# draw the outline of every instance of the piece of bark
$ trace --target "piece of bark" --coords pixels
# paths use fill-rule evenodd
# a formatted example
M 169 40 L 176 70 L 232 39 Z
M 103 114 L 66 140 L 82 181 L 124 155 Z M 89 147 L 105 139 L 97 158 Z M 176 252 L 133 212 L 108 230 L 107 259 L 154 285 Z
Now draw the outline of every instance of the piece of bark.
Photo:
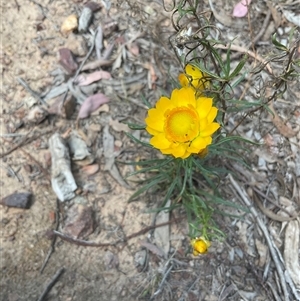
M 93 212 L 92 208 L 81 204 L 74 204 L 70 209 L 67 214 L 67 217 L 65 222 L 64 231 L 67 235 L 71 236 L 77 239 L 80 238 L 84 238 L 89 236 L 94 230 L 94 225 Z M 78 197 L 74 200 L 76 201 Z
M 25 209 L 29 209 L 31 205 L 32 201 L 32 194 L 29 192 L 24 192 L 22 193 L 14 193 L 5 197 L 0 200 L 0 204 L 8 207 L 12 207 Z
M 85 141 L 81 138 L 80 134 L 76 131 L 72 131 L 72 132 L 69 137 L 68 142 L 68 143 L 72 157 L 72 160 L 77 164 L 83 166 L 88 165 L 93 163 L 95 159 L 93 155 L 90 151 Z
M 49 140 L 49 144 L 51 155 L 52 160 L 51 179 L 52 187 L 57 196 L 60 201 L 64 202 L 64 201 L 72 199 L 75 195 L 74 191 L 77 189 L 77 186 L 71 171 L 71 164 L 70 159 L 69 150 L 66 143 L 58 133 L 55 133 Z
M 78 31 L 81 33 L 87 32 L 89 26 L 92 20 L 93 15 L 93 11 L 89 6 L 85 6 L 83 9 L 79 19 Z
M 154 231 L 154 239 L 157 246 L 163 250 L 166 255 L 168 255 L 170 247 L 170 227 L 167 223 L 165 226 L 156 228 Z M 156 224 L 165 223 L 169 222 L 170 213 L 168 209 L 167 210 L 163 210 L 158 213 L 156 217 Z M 169 199 L 165 205 L 165 209 L 166 208 L 169 208 L 171 204 L 172 203 Z

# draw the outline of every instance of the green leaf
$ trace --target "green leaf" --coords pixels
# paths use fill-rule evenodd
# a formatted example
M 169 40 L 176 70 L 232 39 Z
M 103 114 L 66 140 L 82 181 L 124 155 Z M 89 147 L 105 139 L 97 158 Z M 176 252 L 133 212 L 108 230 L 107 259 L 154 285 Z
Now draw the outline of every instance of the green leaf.
M 144 95 L 141 96 L 143 102 L 149 109 L 153 107 L 152 106 L 148 101 Z
M 124 122 L 124 124 L 127 124 L 130 129 L 135 130 L 145 130 L 146 126 L 144 125 L 137 124 L 131 123 L 127 122 L 129 123 Z
M 281 44 L 276 38 L 276 34 L 275 32 L 272 36 L 272 42 L 275 47 L 279 50 L 287 52 L 288 50 L 285 45 Z
M 137 143 L 149 148 L 153 148 L 154 147 L 150 144 L 145 142 L 143 142 L 135 137 L 131 134 L 130 133 L 126 133 L 127 136 Z
M 236 76 L 237 76 L 244 66 L 248 58 L 248 56 L 249 55 L 245 54 L 242 59 L 230 75 L 228 79 L 230 80 L 234 78 Z
M 132 195 L 131 196 L 128 200 L 128 202 L 131 202 L 140 195 L 145 192 L 152 187 L 156 185 L 165 181 L 167 179 L 163 176 L 159 175 L 153 179 L 148 180 L 150 181 L 150 182 L 139 189 Z

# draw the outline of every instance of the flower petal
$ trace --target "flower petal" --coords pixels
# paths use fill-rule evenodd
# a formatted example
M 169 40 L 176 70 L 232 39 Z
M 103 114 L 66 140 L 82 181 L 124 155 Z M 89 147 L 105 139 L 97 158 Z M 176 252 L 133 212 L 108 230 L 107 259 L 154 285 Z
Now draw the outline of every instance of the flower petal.
M 164 114 L 166 110 L 171 109 L 175 108 L 174 107 L 173 103 L 172 102 L 169 98 L 165 97 L 162 97 L 157 101 L 156 105 L 156 109 L 162 111 L 161 113 Z
M 217 115 L 218 111 L 219 110 L 215 107 L 212 107 L 210 111 L 207 116 L 207 120 L 209 124 L 210 123 L 213 122 L 213 121 Z
M 157 135 L 152 137 L 150 140 L 150 144 L 154 146 L 155 148 L 162 149 L 166 149 L 170 147 L 171 143 L 169 140 L 167 140 L 164 134 L 165 133 L 161 133 Z
M 165 119 L 162 111 L 158 110 L 153 108 L 153 109 L 148 110 L 148 116 L 145 120 L 146 125 L 157 131 L 162 132 L 164 127 L 164 121 Z
M 148 126 L 147 125 L 146 130 L 147 132 L 152 135 L 157 135 L 162 132 L 160 131 L 155 130 Z
M 204 138 L 200 136 L 193 140 L 188 150 L 191 152 L 196 153 L 198 153 L 205 148 L 205 147 L 211 143 L 212 139 L 213 138 L 209 137 L 211 139 L 208 139 Z
M 203 137 L 211 136 L 212 134 L 220 128 L 220 125 L 219 124 L 214 122 L 214 123 L 209 124 L 204 130 L 200 132 L 200 136 Z
M 213 99 L 211 98 L 203 97 L 201 97 L 197 99 L 197 111 L 199 115 L 200 119 L 207 117 L 212 107 L 212 103 Z
M 184 106 L 193 105 L 191 106 L 196 107 L 196 102 L 194 89 L 190 87 L 184 87 L 179 90 L 177 89 L 173 90 L 171 97 L 171 100 L 174 101 L 174 105 L 179 107 Z

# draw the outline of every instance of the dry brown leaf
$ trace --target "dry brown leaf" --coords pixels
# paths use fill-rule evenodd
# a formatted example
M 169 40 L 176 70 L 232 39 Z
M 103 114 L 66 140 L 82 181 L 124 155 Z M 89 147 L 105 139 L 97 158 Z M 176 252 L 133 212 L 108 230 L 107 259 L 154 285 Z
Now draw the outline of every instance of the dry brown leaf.
M 277 114 L 273 106 L 273 104 L 271 104 L 270 103 L 269 108 L 273 113 L 272 117 L 272 121 L 275 126 L 282 135 L 287 138 L 291 138 L 295 136 L 298 133 L 285 124 Z
M 109 72 L 101 70 L 102 71 L 96 71 L 92 73 L 88 74 L 82 74 L 78 76 L 77 81 L 78 85 L 81 86 L 85 86 L 89 85 L 94 82 L 98 81 L 102 79 L 111 79 L 111 75 Z
M 139 241 L 139 244 L 147 249 L 154 254 L 160 257 L 165 257 L 164 251 L 158 247 L 151 243 L 150 243 L 143 241 Z
M 129 132 L 129 128 L 127 124 L 121 123 L 117 120 L 113 120 L 111 119 L 109 123 L 109 124 L 115 131 L 120 132 Z
M 99 165 L 97 164 L 93 164 L 91 165 L 83 166 L 82 169 L 83 172 L 88 175 L 93 175 L 99 171 Z
M 271 14 L 275 24 L 275 26 L 277 29 L 280 25 L 282 21 L 282 19 L 281 15 L 275 7 L 274 7 L 272 2 L 271 1 L 267 1 L 266 3 L 268 7 L 271 12 Z
M 78 65 L 73 56 L 73 54 L 69 49 L 65 48 L 61 48 L 60 50 L 59 48 L 59 64 L 70 74 L 74 73 L 77 70 L 78 66 Z
M 81 119 L 89 117 L 91 113 L 98 109 L 101 105 L 106 103 L 110 100 L 104 94 L 100 93 L 99 93 L 88 97 L 83 103 L 79 111 L 77 119 Z

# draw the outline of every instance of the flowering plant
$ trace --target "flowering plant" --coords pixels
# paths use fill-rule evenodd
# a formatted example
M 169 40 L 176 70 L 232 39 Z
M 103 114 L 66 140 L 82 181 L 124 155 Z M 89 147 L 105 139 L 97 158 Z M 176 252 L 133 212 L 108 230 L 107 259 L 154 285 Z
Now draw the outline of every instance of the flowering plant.
M 150 141 L 151 145 L 158 149 L 164 154 L 168 154 L 172 155 L 176 158 L 180 158 L 184 159 L 193 154 L 198 154 L 204 151 L 212 141 L 212 134 L 218 130 L 220 125 L 214 121 L 217 115 L 218 109 L 212 106 L 213 99 L 204 96 L 196 97 L 193 87 L 184 87 L 180 89 L 174 89 L 171 95 L 170 99 L 166 97 L 161 97 L 156 104 L 156 106 L 148 111 L 148 116 L 145 121 L 147 126 L 146 130 L 153 136 Z
M 152 105 L 145 101 L 149 108 L 145 121 L 146 126 L 129 125 L 133 129 L 145 129 L 150 136 L 148 143 L 129 135 L 133 140 L 142 145 L 154 150 L 155 159 L 132 163 L 140 168 L 131 175 L 143 173 L 149 175 L 144 181 L 144 185 L 131 196 L 130 202 L 147 191 L 163 194 L 163 200 L 159 210 L 166 210 L 165 206 L 168 200 L 173 200 L 169 210 L 181 205 L 185 208 L 189 226 L 189 231 L 193 255 L 205 254 L 210 246 L 210 240 L 223 238 L 224 234 L 218 227 L 214 220 L 215 214 L 224 214 L 218 206 L 231 206 L 246 211 L 246 209 L 224 199 L 218 189 L 223 175 L 228 174 L 228 170 L 222 166 L 216 166 L 216 162 L 235 160 L 247 165 L 245 157 L 240 153 L 250 151 L 242 147 L 244 142 L 258 144 L 232 134 L 246 117 L 268 107 L 268 103 L 283 94 L 287 88 L 287 82 L 296 78 L 299 74 L 293 55 L 297 48 L 296 42 L 291 49 L 281 44 L 273 35 L 272 43 L 282 54 L 271 57 L 252 70 L 252 74 L 257 74 L 266 68 L 270 72 L 269 61 L 287 58 L 287 65 L 283 73 L 274 78 L 268 86 L 277 88 L 271 96 L 266 96 L 266 89 L 259 91 L 259 95 L 256 101 L 243 99 L 244 93 L 239 99 L 235 99 L 234 90 L 249 74 L 249 70 L 243 70 L 250 54 L 244 54 L 239 62 L 232 67 L 231 43 L 215 40 L 219 34 L 219 30 L 210 24 L 210 20 L 205 12 L 199 13 L 198 7 L 199 1 L 178 1 L 172 15 L 172 23 L 177 33 L 170 41 L 180 62 L 184 67 L 182 72 L 177 77 L 178 83 L 171 89 L 171 93 L 161 97 Z M 239 122 L 229 131 L 224 125 L 231 119 L 226 116 L 230 113 L 236 114 L 241 117 Z

